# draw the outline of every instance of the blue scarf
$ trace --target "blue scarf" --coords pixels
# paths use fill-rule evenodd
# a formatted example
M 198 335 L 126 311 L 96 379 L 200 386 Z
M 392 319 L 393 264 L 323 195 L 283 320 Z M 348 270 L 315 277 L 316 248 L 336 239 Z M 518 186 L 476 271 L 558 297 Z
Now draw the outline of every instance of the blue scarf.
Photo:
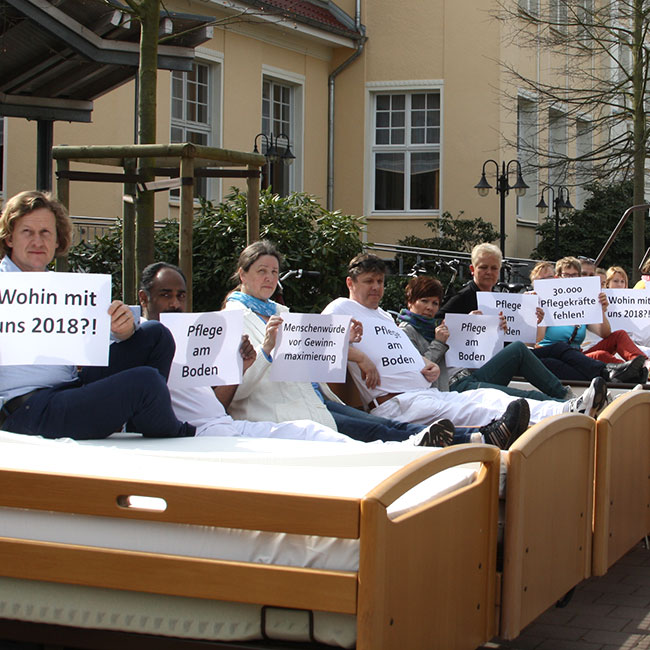
M 276 314 L 277 308 L 277 303 L 271 300 L 262 300 L 238 290 L 233 292 L 228 296 L 227 301 L 239 301 L 252 311 L 259 315 L 270 317 Z
M 398 321 L 408 323 L 413 327 L 430 343 L 435 337 L 435 329 L 441 323 L 440 319 L 431 318 L 419 315 L 412 312 L 407 309 L 402 309 L 397 317 Z

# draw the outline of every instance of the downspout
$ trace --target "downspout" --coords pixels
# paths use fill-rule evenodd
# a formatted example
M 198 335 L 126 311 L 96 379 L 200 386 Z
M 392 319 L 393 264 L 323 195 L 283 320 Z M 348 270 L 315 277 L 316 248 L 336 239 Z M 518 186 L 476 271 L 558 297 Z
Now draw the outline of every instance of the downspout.
M 360 4 L 361 0 L 356 0 L 355 17 L 355 30 L 361 34 L 361 38 L 357 41 L 355 52 L 347 59 L 338 66 L 328 77 L 328 160 L 327 183 L 327 210 L 333 211 L 334 186 L 334 82 L 336 77 L 351 64 L 362 54 L 366 40 L 365 32 L 365 28 L 360 21 Z

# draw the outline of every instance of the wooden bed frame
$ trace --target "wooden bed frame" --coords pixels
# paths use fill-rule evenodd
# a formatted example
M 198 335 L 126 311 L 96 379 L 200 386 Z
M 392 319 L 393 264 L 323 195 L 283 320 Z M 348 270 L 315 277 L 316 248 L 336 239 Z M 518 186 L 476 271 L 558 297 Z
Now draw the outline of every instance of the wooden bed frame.
M 524 627 L 561 598 L 576 585 L 591 574 L 591 558 L 594 462 L 595 421 L 587 416 L 576 414 L 563 414 L 550 417 L 532 427 L 513 444 L 509 451 L 505 505 L 504 556 L 502 580 L 499 635 L 507 639 L 516 638 Z
M 593 551 L 593 575 L 603 576 L 611 566 L 650 532 L 650 391 L 633 391 L 618 398 L 601 413 L 596 424 L 596 464 Z
M 357 650 L 454 648 L 472 650 L 495 634 L 496 552 L 500 452 L 491 446 L 461 445 L 422 456 L 391 476 L 362 498 L 333 498 L 119 480 L 24 471 L 0 470 L 0 506 L 124 518 L 360 539 L 359 571 L 333 571 L 204 559 L 0 537 L 0 575 L 13 578 L 296 608 L 355 614 L 357 618 Z M 391 520 L 386 508 L 408 489 L 446 468 L 470 462 L 482 462 L 477 481 Z M 0 622 L 0 634 L 23 638 L 33 632 L 32 640 L 55 626 L 33 625 L 8 620 Z M 131 495 L 158 497 L 168 504 L 164 512 L 139 510 L 122 506 Z M 84 648 L 95 638 L 98 648 L 107 647 L 106 638 L 126 638 L 126 634 L 109 633 L 102 639 L 101 633 L 83 630 Z M 255 643 L 231 644 L 202 642 L 211 647 L 254 647 Z M 160 638 L 161 647 L 169 647 L 169 639 Z

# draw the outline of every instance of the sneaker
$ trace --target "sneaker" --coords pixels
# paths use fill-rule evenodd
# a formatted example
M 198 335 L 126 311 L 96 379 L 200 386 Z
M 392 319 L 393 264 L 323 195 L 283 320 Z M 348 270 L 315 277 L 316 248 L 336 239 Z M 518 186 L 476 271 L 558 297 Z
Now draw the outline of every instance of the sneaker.
M 520 398 L 510 402 L 503 416 L 480 428 L 480 432 L 483 436 L 486 444 L 490 444 L 498 447 L 504 450 L 508 449 L 528 427 L 530 415 L 529 405 L 525 399 Z
M 442 419 L 434 422 L 423 430 L 423 434 L 417 446 L 434 447 L 446 447 L 452 445 L 455 433 L 455 428 L 452 422 L 448 419 Z
M 604 409 L 607 404 L 607 386 L 605 380 L 601 377 L 597 377 L 592 380 L 590 385 L 581 396 L 565 403 L 565 407 L 564 412 L 573 412 L 582 413 L 594 418 Z
M 632 391 L 643 391 L 645 388 L 643 384 L 636 384 L 632 389 Z
M 566 386 L 565 394 L 563 399 L 566 401 L 572 399 L 576 398 L 577 396 L 573 390 L 571 386 Z

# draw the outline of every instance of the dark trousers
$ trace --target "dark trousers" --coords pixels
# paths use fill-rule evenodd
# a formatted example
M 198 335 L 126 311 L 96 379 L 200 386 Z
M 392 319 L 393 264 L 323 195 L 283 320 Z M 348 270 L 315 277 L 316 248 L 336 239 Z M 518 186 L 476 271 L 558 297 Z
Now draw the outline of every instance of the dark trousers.
M 387 441 L 403 441 L 423 430 L 424 426 L 388 419 L 370 414 L 350 406 L 325 399 L 325 405 L 335 420 L 338 431 L 350 437 L 363 442 L 370 442 L 378 440 Z M 454 444 L 458 444 L 470 442 L 471 433 L 478 431 L 478 428 L 460 428 L 454 437 Z
M 564 342 L 557 342 L 552 344 L 538 347 L 532 350 L 536 357 L 558 378 L 568 380 L 590 380 L 599 376 L 605 376 L 606 370 L 604 363 L 586 356 L 582 351 Z
M 169 330 L 155 320 L 144 323 L 127 341 L 114 343 L 110 346 L 109 365 L 105 367 L 85 367 L 80 371 L 78 383 L 39 390 L 5 421 L 3 428 L 8 431 L 51 438 L 68 437 L 75 439 L 102 439 L 120 430 L 125 423 L 128 431 L 138 432 L 148 437 L 182 437 L 195 435 L 195 428 L 187 423 L 182 423 L 175 417 L 166 383 L 175 349 L 173 338 Z

